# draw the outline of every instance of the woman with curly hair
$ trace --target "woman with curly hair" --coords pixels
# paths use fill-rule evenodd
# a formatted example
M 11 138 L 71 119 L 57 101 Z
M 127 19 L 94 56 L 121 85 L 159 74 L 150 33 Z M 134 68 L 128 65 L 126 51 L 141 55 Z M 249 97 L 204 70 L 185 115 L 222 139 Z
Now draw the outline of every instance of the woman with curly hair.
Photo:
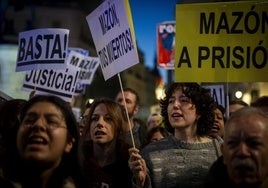
M 212 163 L 221 155 L 219 148 L 220 144 L 219 140 L 207 137 L 214 122 L 214 112 L 215 104 L 214 100 L 210 95 L 210 91 L 196 83 L 173 83 L 166 91 L 166 96 L 160 101 L 161 113 L 166 128 L 173 134 L 156 142 L 151 143 L 141 150 L 141 152 L 135 148 L 130 149 L 130 154 L 129 165 L 136 176 L 134 180 L 139 181 L 143 187 L 147 187 L 146 179 L 150 178 L 152 187 L 182 187 L 187 188 L 200 187 L 207 172 Z

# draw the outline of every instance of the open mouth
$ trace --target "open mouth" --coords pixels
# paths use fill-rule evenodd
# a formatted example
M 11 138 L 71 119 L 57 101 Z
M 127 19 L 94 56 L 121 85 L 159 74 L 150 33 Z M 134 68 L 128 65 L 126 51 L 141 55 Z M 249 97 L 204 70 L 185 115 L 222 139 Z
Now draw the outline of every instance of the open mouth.
M 220 128 L 219 127 L 218 125 L 214 124 L 211 129 L 212 132 L 218 132 Z
M 47 144 L 47 140 L 44 138 L 40 136 L 34 135 L 35 136 L 31 136 L 28 141 L 28 144 Z
M 179 113 L 173 113 L 172 116 L 173 117 L 177 118 L 182 117 L 183 117 L 183 115 Z
M 99 130 L 95 132 L 94 135 L 97 136 L 105 135 L 107 134 L 103 131 L 99 131 Z

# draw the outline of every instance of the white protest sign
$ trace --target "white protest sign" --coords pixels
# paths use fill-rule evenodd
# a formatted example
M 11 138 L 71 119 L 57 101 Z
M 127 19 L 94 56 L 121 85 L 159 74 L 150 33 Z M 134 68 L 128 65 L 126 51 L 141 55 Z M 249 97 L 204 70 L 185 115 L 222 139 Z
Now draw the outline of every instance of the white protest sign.
M 138 57 L 134 31 L 131 14 L 129 3 L 127 0 L 108 0 L 110 1 L 105 1 L 91 13 L 86 17 L 98 55 L 100 59 L 100 63 L 102 70 L 103 75 L 105 80 L 109 79 L 116 74 L 138 63 L 139 60 Z
M 210 89 L 211 96 L 213 97 L 216 103 L 223 106 L 224 107 L 226 106 L 225 99 L 224 86 L 222 85 L 206 85 L 208 86 L 204 86 L 205 88 Z
M 80 69 L 78 77 L 79 81 L 80 82 L 84 84 L 90 85 L 92 81 L 94 74 L 100 63 L 99 58 L 87 56 L 85 56 L 82 54 L 78 52 L 74 51 L 71 50 L 68 56 L 67 61 L 68 66 L 74 66 L 79 68 Z
M 69 68 L 61 70 L 46 69 L 42 70 L 35 70 L 27 71 L 24 79 L 23 84 L 21 89 L 27 91 L 31 91 L 36 90 L 35 94 L 47 94 L 56 95 L 62 98 L 67 102 L 71 102 L 73 94 L 74 94 L 78 77 L 79 72 L 79 68 L 72 67 L 70 66 Z
M 76 88 L 74 94 L 74 96 L 77 96 L 81 94 L 85 94 L 86 85 L 81 83 L 80 82 L 79 80 L 76 84 Z M 73 47 L 69 47 L 67 51 L 68 55 L 69 55 L 71 51 L 80 52 L 78 53 L 85 55 L 83 56 L 88 56 L 89 54 L 89 50 L 86 50 L 81 48 Z
M 59 69 L 66 68 L 65 58 L 67 57 L 67 53 L 69 34 L 69 30 L 65 29 L 51 28 L 45 28 L 43 29 L 38 29 L 21 32 L 19 33 L 18 50 L 16 72 L 23 71 L 41 69 Z
M 84 61 L 82 61 L 80 73 L 80 75 L 82 71 L 84 72 L 83 76 L 83 80 L 82 78 L 81 83 L 83 83 L 89 85 L 91 84 L 95 73 L 100 63 L 100 62 L 99 58 L 87 56 L 85 56 Z

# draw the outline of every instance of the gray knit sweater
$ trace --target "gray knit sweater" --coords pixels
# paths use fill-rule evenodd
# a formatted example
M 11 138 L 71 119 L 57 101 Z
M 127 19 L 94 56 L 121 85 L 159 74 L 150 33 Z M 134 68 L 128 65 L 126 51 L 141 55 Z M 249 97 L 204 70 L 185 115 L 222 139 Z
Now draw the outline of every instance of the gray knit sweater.
M 145 160 L 148 169 L 148 173 L 151 179 L 152 187 L 155 188 L 193 188 L 201 186 L 204 178 L 207 174 L 209 169 L 212 164 L 221 154 L 219 150 L 219 147 L 221 140 L 215 139 L 211 142 L 205 143 L 187 143 L 177 139 L 172 135 L 157 142 L 152 143 L 148 145 L 142 149 L 141 154 Z

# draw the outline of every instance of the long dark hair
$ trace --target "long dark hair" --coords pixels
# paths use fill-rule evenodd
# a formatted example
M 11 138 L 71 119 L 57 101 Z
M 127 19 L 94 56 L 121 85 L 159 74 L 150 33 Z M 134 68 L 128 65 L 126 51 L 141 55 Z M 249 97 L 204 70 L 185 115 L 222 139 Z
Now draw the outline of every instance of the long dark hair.
M 214 100 L 211 96 L 210 94 L 210 90 L 202 87 L 199 84 L 195 83 L 172 83 L 165 92 L 165 96 L 164 98 L 160 100 L 161 114 L 163 116 L 163 120 L 166 127 L 169 132 L 174 133 L 174 129 L 170 124 L 169 120 L 168 119 L 168 114 L 167 109 L 169 102 L 169 100 L 173 93 L 177 90 L 182 90 L 183 94 L 191 99 L 192 103 L 195 105 L 197 114 L 201 116 L 200 117 L 197 122 L 197 135 L 202 136 L 204 136 L 208 134 L 210 130 L 213 125 L 214 119 L 214 112 L 215 104 Z
M 60 98 L 56 96 L 48 95 L 36 95 L 29 100 L 24 106 L 21 112 L 20 117 L 20 123 L 26 115 L 28 110 L 35 104 L 39 102 L 46 102 L 51 103 L 58 107 L 62 113 L 64 117 L 67 127 L 68 132 L 67 141 L 74 139 L 73 147 L 69 153 L 64 153 L 60 164 L 54 172 L 48 183 L 48 187 L 61 187 L 64 179 L 70 177 L 74 180 L 76 185 L 78 185 L 80 180 L 79 174 L 78 157 L 77 158 L 78 153 L 78 149 L 79 133 L 76 119 L 71 107 L 69 103 Z M 24 182 L 26 178 L 28 182 L 32 180 L 27 179 L 31 177 L 24 177 L 26 167 L 23 168 L 21 174 L 25 179 L 22 179 Z
M 16 144 L 16 136 L 18 131 L 19 125 L 19 119 L 18 119 L 20 112 L 23 107 L 23 106 L 27 101 L 24 99 L 12 99 L 8 101 L 6 101 L 0 105 L 0 136 L 1 134 L 0 158 L 1 162 L 0 163 L 0 168 L 2 168 L 4 176 L 8 178 L 13 180 L 17 179 L 16 174 L 15 176 L 16 172 L 17 166 L 19 162 L 19 155 L 17 151 Z
M 115 128 L 115 137 L 117 137 L 122 133 L 124 128 L 126 125 L 126 116 L 124 112 L 122 107 L 113 100 L 109 98 L 103 97 L 98 97 L 100 98 L 96 98 L 92 104 L 91 103 L 90 111 L 88 115 L 88 120 L 87 124 L 84 128 L 84 131 L 82 137 L 85 141 L 86 140 L 90 137 L 90 125 L 92 121 L 91 118 L 93 114 L 95 109 L 98 105 L 103 104 L 105 105 L 111 117 L 113 122 L 115 125 L 114 130 Z

